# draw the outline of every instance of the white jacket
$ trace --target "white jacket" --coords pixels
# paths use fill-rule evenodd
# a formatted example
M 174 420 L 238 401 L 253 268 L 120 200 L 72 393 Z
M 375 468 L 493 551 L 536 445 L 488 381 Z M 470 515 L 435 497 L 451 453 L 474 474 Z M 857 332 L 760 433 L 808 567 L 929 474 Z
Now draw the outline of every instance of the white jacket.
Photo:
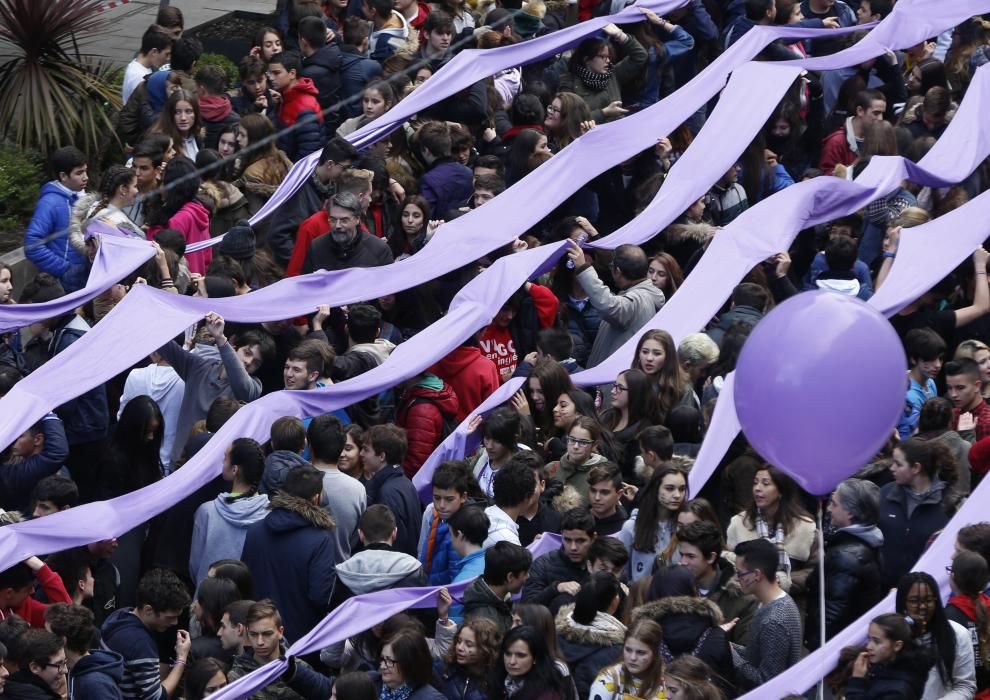
M 967 629 L 955 622 L 948 621 L 956 636 L 956 654 L 951 681 L 948 686 L 943 683 L 937 667 L 933 667 L 929 674 L 922 700 L 972 700 L 976 694 L 975 661 L 970 633 Z

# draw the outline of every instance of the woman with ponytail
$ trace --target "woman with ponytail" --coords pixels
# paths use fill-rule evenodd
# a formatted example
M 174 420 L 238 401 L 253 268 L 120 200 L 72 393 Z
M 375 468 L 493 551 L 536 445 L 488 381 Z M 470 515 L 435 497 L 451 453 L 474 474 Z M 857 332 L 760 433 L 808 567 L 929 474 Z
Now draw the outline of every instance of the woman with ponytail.
M 990 579 L 990 569 L 985 559 L 980 554 L 962 549 L 953 560 L 950 570 L 950 584 L 953 594 L 949 599 L 945 609 L 946 618 L 966 628 L 970 635 L 975 661 L 977 688 L 976 700 L 987 700 L 990 696 L 990 597 L 984 593 Z
M 622 658 L 626 627 L 614 616 L 621 603 L 621 590 L 618 580 L 610 572 L 597 572 L 583 584 L 575 597 L 575 604 L 561 607 L 555 622 L 561 650 L 572 672 L 578 698 L 587 698 L 598 671 Z
M 901 577 L 911 569 L 925 549 L 931 536 L 945 526 L 949 519 L 946 504 L 951 505 L 952 499 L 946 498 L 952 480 L 957 473 L 955 459 L 944 445 L 916 438 L 910 438 L 898 444 L 893 451 L 893 461 L 890 468 L 894 481 L 883 486 L 880 492 L 880 510 L 878 524 L 884 536 L 884 544 L 882 548 L 884 583 L 885 590 L 895 586 Z
M 110 166 L 103 175 L 98 193 L 83 194 L 74 205 L 69 228 L 69 239 L 71 244 L 78 252 L 92 260 L 86 248 L 86 228 L 91 221 L 98 220 L 111 226 L 119 228 L 123 234 L 144 239 L 139 227 L 124 213 L 123 208 L 132 206 L 138 194 L 136 174 L 132 169 L 122 165 Z
M 635 698 L 645 700 L 664 700 L 664 672 L 662 658 L 658 652 L 663 638 L 662 628 L 655 622 L 647 619 L 641 619 L 630 627 L 626 633 L 620 662 L 602 670 L 598 675 L 591 687 L 589 700 L 623 700 L 627 698 Z
M 938 585 L 930 574 L 916 571 L 905 575 L 899 581 L 896 592 L 896 613 L 911 618 L 912 638 L 933 656 L 936 665 L 929 671 L 922 700 L 971 700 L 976 692 L 974 655 L 969 633 L 965 627 L 949 620 L 942 604 Z
M 928 671 L 932 664 L 930 656 L 912 637 L 911 627 L 901 614 L 887 613 L 874 618 L 869 625 L 866 649 L 856 657 L 846 689 L 846 700 L 921 700 Z

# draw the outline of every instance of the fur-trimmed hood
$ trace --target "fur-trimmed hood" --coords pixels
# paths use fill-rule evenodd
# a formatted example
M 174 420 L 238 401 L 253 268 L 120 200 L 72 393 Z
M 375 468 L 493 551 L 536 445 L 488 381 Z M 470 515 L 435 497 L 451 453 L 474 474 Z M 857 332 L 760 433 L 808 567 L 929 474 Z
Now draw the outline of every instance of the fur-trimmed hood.
M 633 610 L 632 615 L 632 620 L 650 619 L 660 624 L 665 617 L 676 615 L 690 615 L 704 618 L 709 621 L 711 626 L 717 626 L 724 622 L 721 611 L 715 603 L 705 597 L 671 596 L 662 599 L 644 604 Z
M 308 500 L 281 492 L 271 499 L 269 506 L 271 511 L 264 521 L 268 528 L 277 531 L 286 531 L 308 527 L 313 527 L 327 530 L 335 528 L 335 522 L 326 510 Z
M 573 620 L 572 615 L 575 605 L 569 604 L 561 607 L 555 619 L 555 626 L 559 636 L 563 639 L 576 644 L 598 647 L 610 647 L 623 644 L 626 632 L 626 628 L 618 619 L 604 612 L 599 612 L 596 616 L 591 625 L 583 625 Z
M 558 513 L 563 514 L 574 508 L 587 505 L 585 500 L 575 487 L 568 485 L 563 487 L 563 490 L 552 499 L 552 504 L 554 508 Z
M 698 224 L 673 224 L 665 229 L 666 238 L 668 244 L 673 245 L 688 242 L 692 242 L 702 245 L 707 245 L 713 237 L 717 229 L 713 225 L 704 223 Z

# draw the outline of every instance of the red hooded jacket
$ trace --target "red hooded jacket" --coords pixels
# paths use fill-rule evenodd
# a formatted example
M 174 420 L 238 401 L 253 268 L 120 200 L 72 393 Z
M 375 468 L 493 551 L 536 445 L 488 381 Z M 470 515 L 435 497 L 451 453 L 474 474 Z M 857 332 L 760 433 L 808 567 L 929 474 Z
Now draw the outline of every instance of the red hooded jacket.
M 455 419 L 459 424 L 479 405 L 500 386 L 500 376 L 495 363 L 482 355 L 479 347 L 460 346 L 428 370 L 449 384 L 457 396 L 459 404 Z
M 282 94 L 282 103 L 278 112 L 278 119 L 283 126 L 291 126 L 296 122 L 300 114 L 306 111 L 310 111 L 316 114 L 319 122 L 323 122 L 322 110 L 317 99 L 319 93 L 312 80 L 304 77 L 300 79 Z
M 408 447 L 406 455 L 402 465 L 407 477 L 411 479 L 442 440 L 444 418 L 453 421 L 457 415 L 459 404 L 457 395 L 449 384 L 445 383 L 439 391 L 418 384 L 406 390 L 397 412 L 396 424 L 406 430 Z

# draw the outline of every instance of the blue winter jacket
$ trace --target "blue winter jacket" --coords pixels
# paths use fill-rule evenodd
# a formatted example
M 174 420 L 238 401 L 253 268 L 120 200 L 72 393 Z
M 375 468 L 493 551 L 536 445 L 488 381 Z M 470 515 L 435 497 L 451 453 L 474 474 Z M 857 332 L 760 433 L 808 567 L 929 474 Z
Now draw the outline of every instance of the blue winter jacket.
M 69 454 L 68 444 L 63 423 L 54 413 L 49 413 L 41 422 L 41 429 L 44 436 L 44 447 L 40 453 L 16 463 L 0 464 L 0 507 L 9 510 L 18 510 L 27 513 L 31 493 L 38 481 L 59 471 Z
M 120 700 L 122 696 L 119 685 L 123 678 L 123 656 L 110 650 L 95 649 L 78 661 L 68 677 L 68 697 L 72 700 Z
M 25 232 L 24 245 L 26 257 L 40 270 L 61 279 L 66 292 L 81 288 L 85 283 L 85 258 L 69 243 L 68 228 L 72 207 L 78 196 L 57 182 L 52 181 L 43 185 L 33 216 Z
M 418 558 L 428 575 L 428 582 L 430 586 L 441 586 L 451 583 L 455 574 L 455 567 L 460 558 L 452 544 L 449 529 L 447 523 L 441 520 L 438 524 L 431 558 L 427 572 L 427 553 L 430 535 L 436 515 L 434 508 L 430 504 L 423 516 L 419 535 Z

